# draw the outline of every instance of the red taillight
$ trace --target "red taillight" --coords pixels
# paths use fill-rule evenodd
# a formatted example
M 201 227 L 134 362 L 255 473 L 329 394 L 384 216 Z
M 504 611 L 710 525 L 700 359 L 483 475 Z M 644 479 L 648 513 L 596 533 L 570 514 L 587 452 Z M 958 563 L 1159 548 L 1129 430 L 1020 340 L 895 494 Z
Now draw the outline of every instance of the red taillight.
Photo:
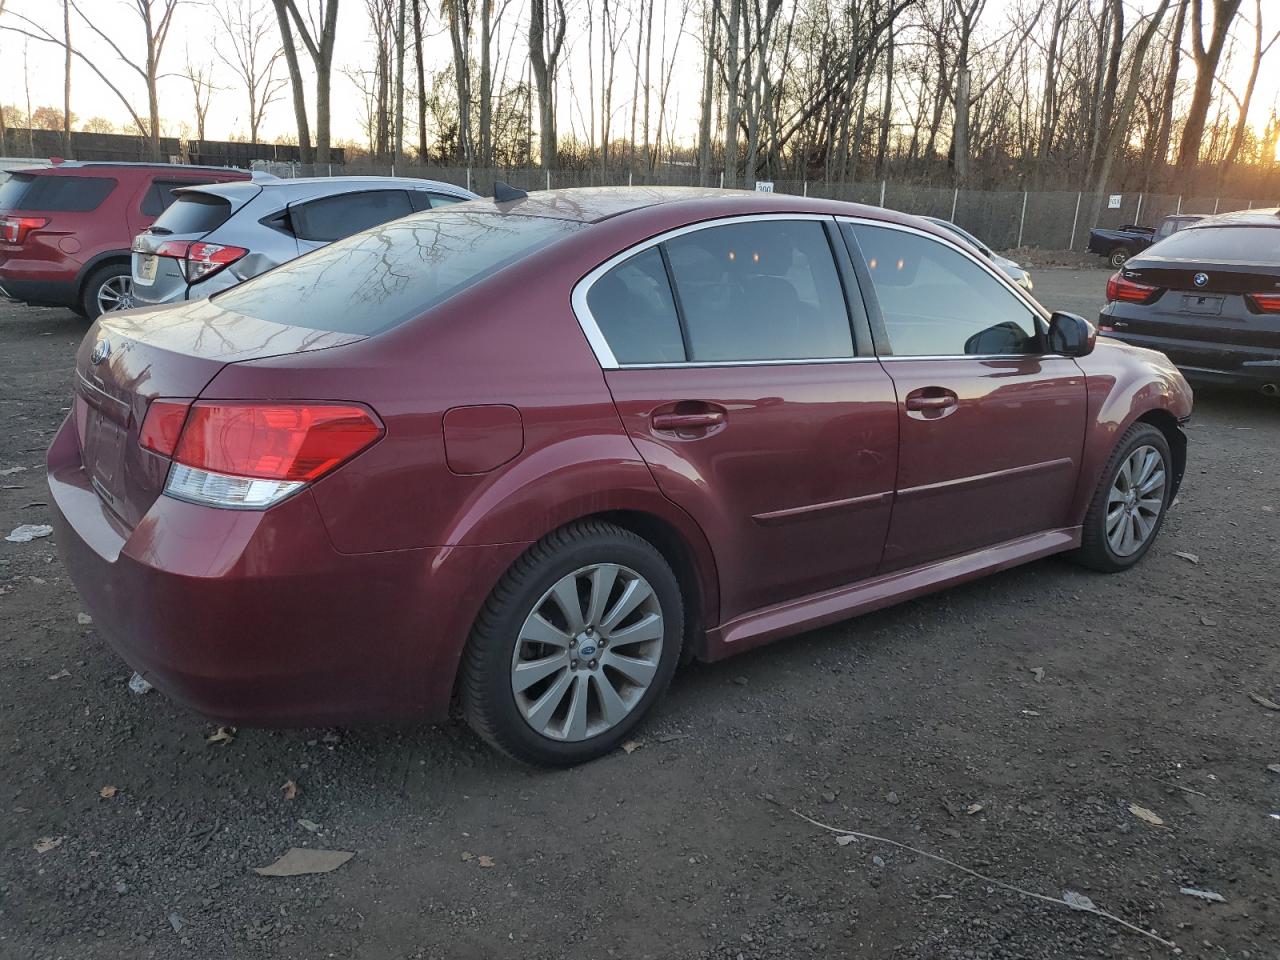
M 33 217 L 19 217 L 7 216 L 0 219 L 0 239 L 7 243 L 18 244 L 24 243 L 30 231 L 44 228 L 49 222 L 47 218 Z
M 384 433 L 383 426 L 369 410 L 359 405 L 332 403 L 272 403 L 203 401 L 192 404 L 174 454 L 176 463 L 211 473 L 254 479 L 304 482 L 316 479 L 368 447 Z
M 189 399 L 155 399 L 150 403 L 139 434 L 139 442 L 142 447 L 166 457 L 171 457 L 175 450 L 190 407 L 193 401 Z
M 240 247 L 201 242 L 196 242 L 191 244 L 187 252 L 185 269 L 187 280 L 192 283 L 201 280 L 215 273 L 244 256 L 248 251 Z
M 1280 314 L 1280 293 L 1254 293 L 1246 296 L 1246 300 L 1252 309 L 1259 313 Z
M 1109 279 L 1106 288 L 1106 297 L 1109 302 L 1128 302 L 1142 304 L 1148 304 L 1154 301 L 1160 292 L 1160 288 L 1127 279 L 1118 272 Z
M 187 258 L 191 244 L 186 241 L 171 241 L 160 242 L 155 251 L 155 255 L 182 260 Z

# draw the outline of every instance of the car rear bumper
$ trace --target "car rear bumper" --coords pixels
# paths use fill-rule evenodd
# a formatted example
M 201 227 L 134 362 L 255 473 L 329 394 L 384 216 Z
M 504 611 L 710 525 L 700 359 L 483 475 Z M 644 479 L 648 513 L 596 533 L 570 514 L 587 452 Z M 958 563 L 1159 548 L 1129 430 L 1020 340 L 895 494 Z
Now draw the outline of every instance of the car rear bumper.
M 1188 379 L 1202 383 L 1250 389 L 1260 389 L 1269 384 L 1280 385 L 1280 348 L 1272 350 L 1241 347 L 1233 344 L 1134 334 L 1123 331 L 1103 330 L 1099 334 L 1133 345 L 1162 352 L 1179 368 Z M 1104 314 L 1100 319 L 1104 325 L 1110 319 Z
M 312 495 L 307 490 L 267 511 L 221 510 L 160 496 L 134 529 L 128 530 L 104 505 L 83 472 L 75 430 L 67 421 L 47 454 L 55 542 L 96 627 L 126 662 L 174 700 L 220 721 L 255 726 L 297 726 L 446 716 L 460 653 L 477 611 L 461 598 L 476 597 L 476 583 L 493 584 L 525 545 L 429 548 L 351 555 L 333 549 Z
M 6 270 L 0 270 L 0 298 L 33 306 L 50 306 L 61 307 L 75 305 L 77 288 L 74 280 L 29 279 L 13 275 Z

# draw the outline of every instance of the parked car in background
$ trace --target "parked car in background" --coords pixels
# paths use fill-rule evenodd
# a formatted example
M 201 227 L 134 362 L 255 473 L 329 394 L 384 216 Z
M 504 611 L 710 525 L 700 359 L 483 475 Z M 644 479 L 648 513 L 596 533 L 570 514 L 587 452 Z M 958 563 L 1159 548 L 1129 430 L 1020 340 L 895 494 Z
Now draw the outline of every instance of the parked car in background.
M 1100 331 L 1106 336 L 1166 353 L 1187 376 L 1199 381 L 1258 390 L 1272 396 L 1280 395 L 1280 209 L 1258 209 L 1205 218 L 1156 244 L 1127 262 L 1107 283 L 1107 302 L 1099 317 Z
M 1033 283 L 1029 272 L 1015 261 L 996 253 L 986 244 L 979 240 L 972 234 L 950 221 L 932 217 L 922 218 L 956 234 L 972 244 L 1011 279 L 1029 293 L 1033 292 Z
M 133 306 L 130 254 L 133 237 L 149 226 L 174 200 L 173 189 L 208 183 L 249 180 L 251 174 L 246 170 L 173 164 L 119 163 L 66 161 L 47 168 L 11 170 L 11 177 L 0 186 L 0 296 L 32 305 L 68 307 L 86 317 Z M 276 178 L 255 174 L 254 178 Z
M 1128 224 L 1116 229 L 1096 228 L 1091 231 L 1087 250 L 1107 259 L 1111 266 L 1119 268 L 1131 257 L 1157 242 L 1203 219 L 1202 215 L 1181 214 L 1164 217 L 1157 228 Z
M 175 201 L 157 221 L 133 240 L 132 275 L 135 300 L 140 306 L 202 298 L 332 242 L 411 213 L 461 202 L 478 196 L 463 188 L 437 181 L 403 178 L 356 176 L 278 180 L 267 183 L 231 183 L 178 190 Z
M 133 668 L 173 697 L 226 722 L 289 725 L 445 715 L 455 694 L 476 730 L 498 748 L 527 761 L 564 765 L 598 757 L 622 743 L 661 696 L 683 656 L 711 660 L 1060 551 L 1104 572 L 1129 569 L 1150 549 L 1184 472 L 1188 385 L 1163 356 L 1095 338 L 1084 318 L 1046 310 L 951 232 L 885 209 L 778 194 L 652 188 L 545 191 L 505 202 L 481 200 L 411 215 L 332 244 L 205 300 L 101 318 L 81 343 L 72 409 L 47 455 L 56 544 L 96 626 Z

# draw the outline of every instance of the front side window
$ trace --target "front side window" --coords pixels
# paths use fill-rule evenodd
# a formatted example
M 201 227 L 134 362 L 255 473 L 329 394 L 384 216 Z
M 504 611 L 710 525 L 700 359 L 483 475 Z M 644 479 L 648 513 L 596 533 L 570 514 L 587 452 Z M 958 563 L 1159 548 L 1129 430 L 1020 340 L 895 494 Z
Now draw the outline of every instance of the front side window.
M 1042 352 L 1035 314 L 1025 302 L 970 258 L 942 242 L 915 233 L 883 227 L 845 223 L 842 227 L 862 252 L 881 311 L 892 356 L 981 356 L 1031 354 Z
M 322 198 L 291 208 L 291 216 L 295 234 L 299 239 L 322 242 L 331 242 L 412 213 L 413 209 L 406 192 L 402 190 L 382 190 L 345 194 Z

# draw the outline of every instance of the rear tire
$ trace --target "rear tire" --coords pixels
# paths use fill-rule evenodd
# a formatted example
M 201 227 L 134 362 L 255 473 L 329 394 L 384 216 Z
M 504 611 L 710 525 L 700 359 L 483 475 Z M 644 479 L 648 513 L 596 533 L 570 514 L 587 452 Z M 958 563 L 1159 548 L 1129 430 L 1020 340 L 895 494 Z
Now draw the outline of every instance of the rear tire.
M 1112 250 L 1108 258 L 1109 264 L 1113 267 L 1119 269 L 1126 263 L 1130 256 L 1129 252 L 1126 248 L 1118 247 Z
M 667 689 L 679 660 L 684 632 L 683 605 L 679 583 L 663 556 L 649 543 L 630 531 L 602 521 L 581 521 L 547 535 L 515 562 L 491 593 L 474 626 L 462 663 L 461 696 L 465 719 L 480 736 L 503 753 L 529 764 L 568 766 L 595 759 L 619 747 Z
M 1129 428 L 1116 446 L 1106 464 L 1084 520 L 1081 545 L 1070 557 L 1078 563 L 1101 572 L 1120 572 L 1137 564 L 1151 547 L 1158 535 L 1167 511 L 1173 484 L 1172 456 L 1167 439 L 1159 429 L 1140 421 Z
M 134 306 L 131 265 L 127 263 L 111 263 L 95 269 L 86 280 L 81 295 L 80 312 L 88 319 L 95 320 L 105 312 L 127 309 Z

